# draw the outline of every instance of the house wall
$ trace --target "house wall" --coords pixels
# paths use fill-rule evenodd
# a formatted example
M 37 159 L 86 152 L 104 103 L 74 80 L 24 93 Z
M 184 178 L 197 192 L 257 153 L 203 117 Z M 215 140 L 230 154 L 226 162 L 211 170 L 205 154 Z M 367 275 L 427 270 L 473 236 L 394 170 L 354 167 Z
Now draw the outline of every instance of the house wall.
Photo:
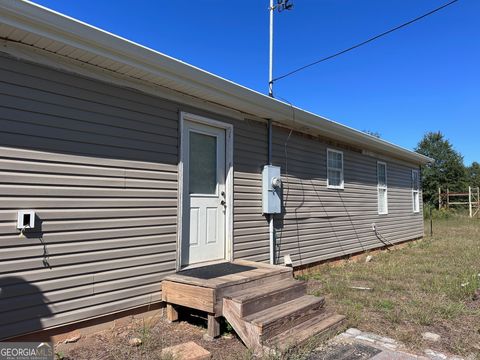
M 267 128 L 264 122 L 236 120 L 74 74 L 15 59 L 0 52 L 0 339 L 103 315 L 160 301 L 161 278 L 174 271 L 176 258 L 178 130 L 179 111 L 186 111 L 234 124 L 234 257 L 267 262 L 269 257 L 268 225 L 261 213 L 261 170 L 267 159 Z M 279 257 L 291 253 L 296 265 L 383 245 L 368 229 L 373 219 L 391 242 L 422 236 L 422 218 L 411 214 L 410 166 L 389 161 L 389 216 L 376 216 L 376 176 L 375 159 L 345 151 L 345 189 L 342 193 L 325 190 L 325 142 L 293 132 L 288 143 L 288 172 L 285 176 L 289 191 L 285 216 L 276 220 L 280 245 Z M 16 226 L 17 209 L 36 209 L 39 230 L 20 238 Z M 285 170 L 284 143 L 289 131 L 276 127 L 274 133 L 274 160 Z M 338 202 L 341 198 L 347 204 L 346 208 Z
M 290 129 L 275 127 L 273 134 L 273 163 L 282 167 L 284 214 L 276 217 L 275 226 L 277 233 L 277 259 L 283 263 L 283 256 L 287 254 L 291 255 L 294 265 L 298 266 L 346 255 L 416 238 L 423 237 L 423 211 L 420 206 L 420 213 L 413 213 L 413 205 L 411 183 L 412 170 L 419 166 L 388 158 L 363 155 L 361 150 L 343 146 L 324 139 L 315 138 L 293 131 L 289 138 Z M 327 188 L 327 148 L 343 151 L 344 173 L 344 189 L 340 190 Z M 377 161 L 387 162 L 388 200 L 388 215 L 378 215 L 377 190 Z M 376 224 L 378 235 L 372 230 L 372 223 Z
M 175 271 L 176 258 L 178 131 L 179 111 L 189 111 L 208 116 L 215 115 L 131 90 L 12 58 L 0 52 L 0 289 L 0 339 L 143 305 L 160 300 L 161 278 Z M 257 229 L 256 241 L 243 241 L 241 248 L 236 249 L 236 256 L 262 260 L 268 260 L 268 228 L 261 220 L 260 170 L 266 160 L 267 150 L 260 140 L 266 136 L 266 126 L 262 123 L 229 119 L 216 115 L 217 119 L 235 124 L 235 231 L 253 226 Z M 38 231 L 19 238 L 16 223 L 17 209 L 36 209 Z M 265 254 L 257 255 L 259 249 L 265 249 Z M 257 200 L 253 204 L 244 198 Z

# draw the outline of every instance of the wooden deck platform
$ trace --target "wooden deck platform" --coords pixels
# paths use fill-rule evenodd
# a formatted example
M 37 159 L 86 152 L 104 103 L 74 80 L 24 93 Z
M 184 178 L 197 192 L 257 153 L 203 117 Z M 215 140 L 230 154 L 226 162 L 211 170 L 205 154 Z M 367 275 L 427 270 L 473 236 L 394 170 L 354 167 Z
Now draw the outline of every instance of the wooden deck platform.
M 296 333 L 303 335 L 297 338 L 288 335 L 288 341 L 292 340 L 296 343 L 303 341 L 310 335 L 325 331 L 341 323 L 343 317 L 323 310 L 324 298 L 306 295 L 306 283 L 294 280 L 291 268 L 241 260 L 225 262 L 188 269 L 166 277 L 162 282 L 162 297 L 167 306 L 167 316 L 169 321 L 178 321 L 178 309 L 184 307 L 203 311 L 208 314 L 208 336 L 212 338 L 220 335 L 219 317 L 226 318 L 247 346 L 257 352 L 262 351 L 267 346 L 277 348 L 279 344 L 271 342 L 285 342 L 283 335 L 294 329 Z
M 162 281 L 162 300 L 168 304 L 178 305 L 204 311 L 217 317 L 222 316 L 223 298 L 236 291 L 250 287 L 272 282 L 287 278 L 292 278 L 293 274 L 291 268 L 242 260 L 237 260 L 233 262 L 224 262 L 185 270 L 169 276 Z

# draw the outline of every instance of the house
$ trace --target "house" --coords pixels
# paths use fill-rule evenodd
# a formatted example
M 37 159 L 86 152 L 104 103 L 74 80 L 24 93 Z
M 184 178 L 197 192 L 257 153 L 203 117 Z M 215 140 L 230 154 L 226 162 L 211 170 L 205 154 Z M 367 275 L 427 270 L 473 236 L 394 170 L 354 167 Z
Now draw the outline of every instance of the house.
M 289 258 L 296 267 L 423 237 L 423 223 L 419 167 L 431 159 L 246 88 L 185 63 L 30 2 L 8 1 L 0 2 L 0 219 L 0 340 L 160 303 L 162 299 L 162 279 L 197 264 L 220 261 L 243 261 L 275 272 Z M 266 217 L 262 209 L 262 172 L 268 163 L 280 167 L 282 182 L 280 186 L 281 213 Z M 170 308 L 172 320 L 176 309 Z

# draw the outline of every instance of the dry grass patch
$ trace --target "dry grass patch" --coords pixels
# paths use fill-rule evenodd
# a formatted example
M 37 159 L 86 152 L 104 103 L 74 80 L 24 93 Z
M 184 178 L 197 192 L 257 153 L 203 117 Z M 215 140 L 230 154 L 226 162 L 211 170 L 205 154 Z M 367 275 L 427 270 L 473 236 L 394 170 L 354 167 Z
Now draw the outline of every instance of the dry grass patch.
M 328 302 L 340 313 L 347 314 L 349 325 L 398 339 L 415 350 L 427 347 L 460 355 L 480 354 L 480 253 L 480 221 L 461 218 L 436 220 L 434 226 L 435 233 L 433 237 L 426 235 L 423 241 L 412 242 L 403 248 L 374 254 L 373 261 L 367 263 L 363 261 L 351 262 L 347 261 L 342 266 L 325 264 L 311 274 L 301 276 L 311 281 L 310 291 L 314 294 L 326 296 Z M 425 343 L 421 336 L 424 331 L 436 332 L 442 336 L 441 340 L 436 344 Z M 351 285 L 372 288 L 372 290 L 351 289 Z

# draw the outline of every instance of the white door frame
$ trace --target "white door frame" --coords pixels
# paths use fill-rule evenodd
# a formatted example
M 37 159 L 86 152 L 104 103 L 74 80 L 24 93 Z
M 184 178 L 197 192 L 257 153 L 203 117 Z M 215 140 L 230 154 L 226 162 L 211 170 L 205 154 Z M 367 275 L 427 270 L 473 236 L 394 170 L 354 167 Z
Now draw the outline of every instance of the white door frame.
M 226 207 L 225 230 L 225 260 L 229 261 L 233 261 L 233 125 L 201 116 L 185 112 L 180 112 L 179 141 L 178 185 L 177 238 L 176 261 L 176 270 L 179 271 L 182 269 L 182 256 L 183 216 L 184 199 L 186 198 L 184 183 L 185 179 L 184 174 L 184 158 L 185 156 L 183 146 L 184 142 L 183 135 L 184 121 L 188 121 L 195 122 L 218 128 L 224 129 L 226 142 L 225 147 L 225 177 Z

